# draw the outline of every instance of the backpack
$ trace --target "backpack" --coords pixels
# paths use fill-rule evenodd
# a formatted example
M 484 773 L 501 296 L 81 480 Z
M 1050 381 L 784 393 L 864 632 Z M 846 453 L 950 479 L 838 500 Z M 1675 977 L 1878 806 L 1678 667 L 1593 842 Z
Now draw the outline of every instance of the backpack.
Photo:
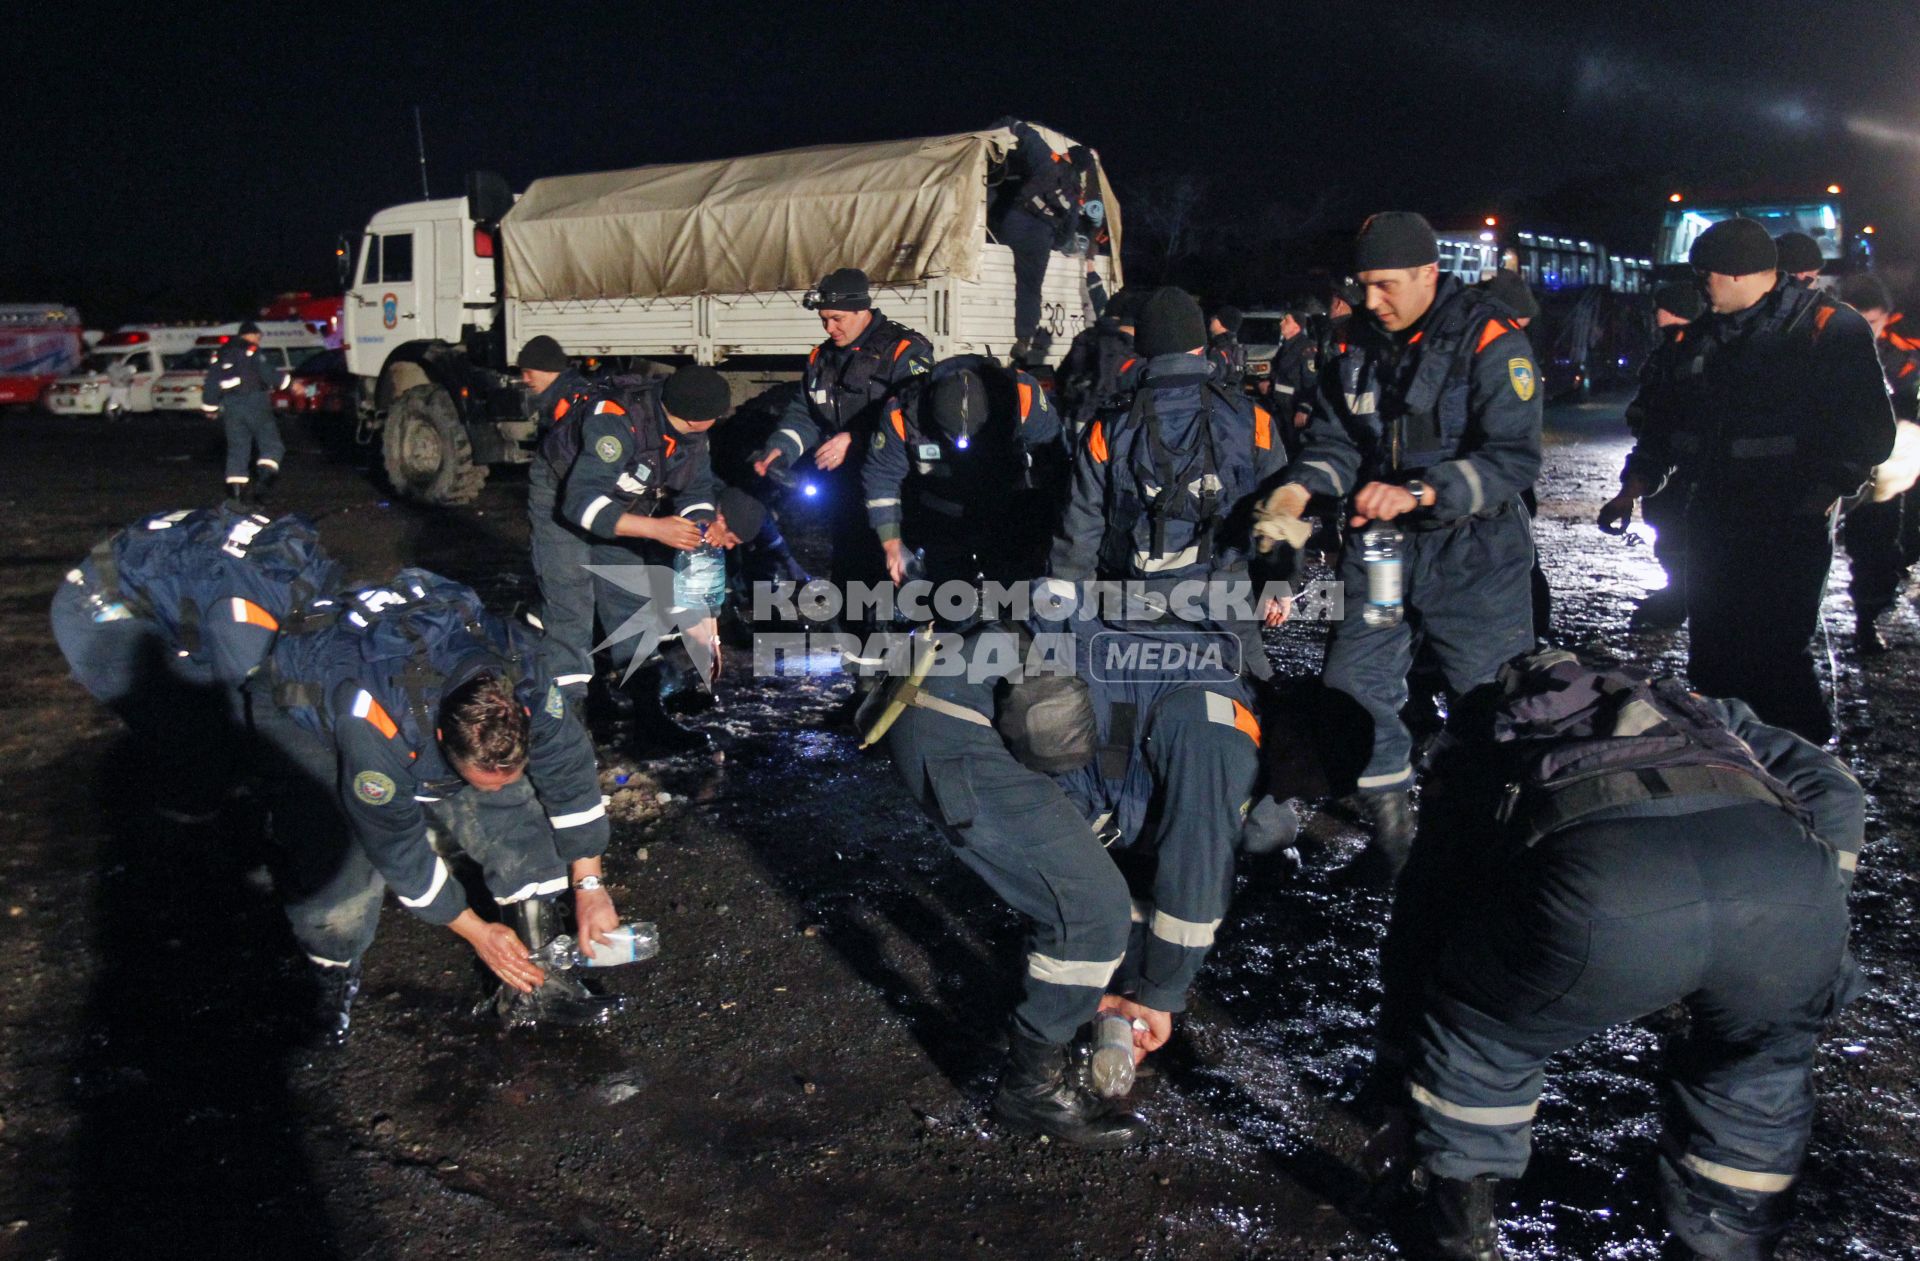
M 1134 436 L 1130 446 L 1131 478 L 1138 494 L 1118 496 L 1116 517 L 1109 524 L 1106 552 L 1124 546 L 1127 556 L 1109 554 L 1102 558 L 1112 572 L 1131 571 L 1135 550 L 1134 529 L 1143 514 L 1149 525 L 1148 550 L 1157 559 L 1194 547 L 1194 564 L 1207 564 L 1213 557 L 1214 538 L 1234 506 L 1254 485 L 1251 431 L 1241 432 L 1231 396 L 1211 381 L 1201 387 L 1202 406 L 1194 442 L 1186 449 L 1171 446 L 1165 440 L 1155 400 L 1159 390 L 1149 381 L 1137 391 L 1122 430 Z M 1189 540 L 1169 549 L 1169 524 L 1181 523 Z
M 339 580 L 339 567 L 323 548 L 314 522 L 296 513 L 270 518 L 222 507 L 151 515 L 113 533 L 93 550 L 90 559 L 104 589 L 142 615 L 160 624 L 177 646 L 193 658 L 201 655 L 200 625 L 222 600 L 241 598 L 257 606 L 282 627 Z
M 1565 651 L 1551 651 L 1529 655 L 1504 667 L 1498 679 L 1502 693 L 1493 710 L 1493 738 L 1509 780 L 1498 816 L 1523 846 L 1601 812 L 1652 801 L 1702 795 L 1742 797 L 1778 806 L 1806 825 L 1811 820 L 1790 789 L 1773 777 L 1708 704 L 1671 676 L 1656 679 L 1630 667 L 1597 668 Z
M 440 698 L 459 673 L 470 676 L 477 657 L 503 668 L 518 692 L 523 692 L 532 655 L 530 644 L 507 624 L 489 613 L 472 588 L 420 568 L 402 569 L 391 582 L 315 602 L 298 628 L 282 635 L 273 652 L 274 699 L 300 727 L 329 739 L 339 716 L 330 712 L 331 694 L 342 680 L 354 679 L 395 718 L 413 749 L 434 748 Z

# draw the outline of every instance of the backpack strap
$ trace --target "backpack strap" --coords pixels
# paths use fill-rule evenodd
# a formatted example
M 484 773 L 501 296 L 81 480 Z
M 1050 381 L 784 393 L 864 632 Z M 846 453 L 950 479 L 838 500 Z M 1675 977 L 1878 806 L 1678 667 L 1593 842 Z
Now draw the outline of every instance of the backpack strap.
M 1131 758 L 1137 724 L 1137 707 L 1131 702 L 1114 701 L 1109 704 L 1109 729 L 1107 738 L 1098 749 L 1097 764 L 1101 778 L 1117 783 L 1125 778 Z
M 1165 526 L 1171 501 L 1181 502 L 1189 493 L 1173 465 L 1173 452 L 1164 443 L 1157 413 L 1144 389 L 1134 404 L 1142 423 L 1161 488 L 1149 508 L 1151 519 L 1151 549 L 1156 558 L 1165 555 Z M 1210 384 L 1203 389 L 1199 421 L 1202 438 L 1199 512 L 1196 530 L 1197 564 L 1211 561 L 1213 532 L 1209 526 L 1218 513 L 1219 458 L 1212 418 L 1216 388 Z
M 1797 804 L 1783 799 L 1773 787 L 1746 771 L 1729 766 L 1700 764 L 1651 769 L 1641 768 L 1579 778 L 1539 795 L 1527 811 L 1527 827 L 1519 842 L 1528 848 L 1550 834 L 1608 810 L 1671 798 L 1701 796 L 1735 797 L 1797 810 Z M 1510 823 L 1520 794 L 1510 794 L 1501 811 L 1502 823 Z

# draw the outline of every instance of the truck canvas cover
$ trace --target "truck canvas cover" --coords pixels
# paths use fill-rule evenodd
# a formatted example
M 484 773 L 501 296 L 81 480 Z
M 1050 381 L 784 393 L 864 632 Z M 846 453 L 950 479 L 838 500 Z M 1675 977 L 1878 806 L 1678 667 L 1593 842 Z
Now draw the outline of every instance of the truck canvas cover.
M 723 160 L 535 180 L 502 222 L 507 292 L 521 302 L 586 301 L 809 289 L 824 274 L 841 266 L 861 267 L 875 284 L 911 285 L 942 276 L 977 279 L 985 230 L 988 169 L 1016 146 L 1011 130 L 996 129 L 937 137 L 805 148 Z M 1116 260 L 1120 233 L 1117 207 L 1102 171 L 1098 177 Z M 1074 142 L 1045 128 L 1035 128 L 1060 152 Z

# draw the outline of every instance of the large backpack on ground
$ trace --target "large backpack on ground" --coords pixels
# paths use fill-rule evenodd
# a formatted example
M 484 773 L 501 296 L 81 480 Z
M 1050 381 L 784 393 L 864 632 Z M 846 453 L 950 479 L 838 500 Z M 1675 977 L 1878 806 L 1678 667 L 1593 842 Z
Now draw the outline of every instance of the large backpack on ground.
M 177 646 L 194 658 L 201 655 L 200 625 L 208 618 L 235 615 L 218 604 L 237 597 L 253 605 L 279 628 L 339 582 L 339 567 L 323 548 L 314 522 L 296 513 L 273 518 L 221 507 L 150 515 L 110 535 L 90 555 L 97 578 L 108 591 L 140 615 L 159 623 Z M 259 620 L 249 609 L 239 620 Z
M 1548 651 L 1518 659 L 1501 670 L 1492 734 L 1509 782 L 1499 815 L 1522 845 L 1531 845 L 1550 833 L 1616 808 L 1683 797 L 1740 798 L 1773 804 L 1807 824 L 1809 818 L 1788 787 L 1775 779 L 1710 706 L 1673 677 L 1654 678 L 1629 667 L 1596 668 L 1563 651 Z
M 273 653 L 274 699 L 296 723 L 325 739 L 340 716 L 330 712 L 332 690 L 344 679 L 354 679 L 393 717 L 414 749 L 434 747 L 440 697 L 480 660 L 503 668 L 521 693 L 526 691 L 533 654 L 532 639 L 488 612 L 471 587 L 421 569 L 407 568 L 387 584 L 363 588 L 315 602 L 297 630 L 282 635 Z

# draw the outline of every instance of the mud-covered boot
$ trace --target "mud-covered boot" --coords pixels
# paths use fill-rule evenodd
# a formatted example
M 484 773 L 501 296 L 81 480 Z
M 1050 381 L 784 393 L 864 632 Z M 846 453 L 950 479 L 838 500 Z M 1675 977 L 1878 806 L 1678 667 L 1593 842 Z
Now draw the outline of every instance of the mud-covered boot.
M 491 1003 L 495 1013 L 508 1028 L 543 1024 L 577 1027 L 605 1024 L 625 1009 L 624 997 L 592 993 L 572 972 L 546 968 L 544 983 L 526 994 L 502 982 Z M 562 931 L 559 910 L 552 898 L 531 897 L 503 908 L 503 917 L 526 944 L 530 955 L 539 951 Z
M 309 1042 L 315 1049 L 332 1049 L 344 1046 L 350 1035 L 352 1005 L 361 988 L 362 967 L 360 960 L 356 959 L 346 967 L 327 966 L 309 962 L 309 966 L 316 989 Z
M 1373 837 L 1366 849 L 1349 868 L 1349 878 L 1356 882 L 1389 886 L 1396 881 L 1410 854 L 1416 828 L 1416 819 L 1410 791 L 1404 790 L 1362 794 L 1358 800 L 1361 811 L 1373 826 Z
M 1083 1089 L 1068 1068 L 1068 1048 L 1028 1038 L 1017 1032 L 1010 1035 L 1009 1059 L 992 1103 L 993 1115 L 1003 1123 L 1022 1132 L 1042 1134 L 1087 1148 L 1110 1149 L 1138 1144 L 1149 1135 L 1144 1121 Z
M 1416 1255 L 1443 1261 L 1508 1261 L 1508 1255 L 1499 1245 L 1496 1211 L 1499 1206 L 1499 1179 L 1489 1174 L 1465 1180 L 1439 1177 L 1421 1169 L 1414 1172 L 1413 1185 L 1421 1197 L 1421 1241 L 1425 1249 Z

